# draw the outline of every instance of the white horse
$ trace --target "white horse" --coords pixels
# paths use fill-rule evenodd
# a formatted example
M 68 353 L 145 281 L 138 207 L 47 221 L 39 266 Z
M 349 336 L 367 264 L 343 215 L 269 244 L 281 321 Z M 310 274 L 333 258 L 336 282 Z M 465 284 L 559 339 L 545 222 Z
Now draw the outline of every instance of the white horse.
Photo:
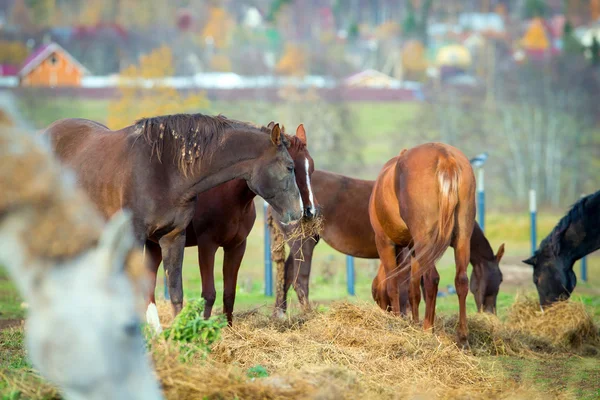
M 136 275 L 131 266 L 139 268 L 137 278 L 142 278 L 144 269 L 139 251 L 135 246 L 130 217 L 124 212 L 118 213 L 106 224 L 82 192 L 76 188 L 73 176 L 63 171 L 41 138 L 6 130 L 0 130 L 0 264 L 6 267 L 28 305 L 26 340 L 29 358 L 42 375 L 57 385 L 68 399 L 163 399 L 146 351 L 138 316 L 138 301 L 144 297 L 135 291 Z

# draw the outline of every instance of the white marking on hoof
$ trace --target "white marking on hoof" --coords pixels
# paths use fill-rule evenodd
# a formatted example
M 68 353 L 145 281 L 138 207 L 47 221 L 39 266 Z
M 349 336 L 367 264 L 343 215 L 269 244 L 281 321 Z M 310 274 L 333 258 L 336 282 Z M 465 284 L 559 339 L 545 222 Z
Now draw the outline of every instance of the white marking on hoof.
M 154 303 L 150 303 L 148 306 L 146 313 L 146 318 L 147 322 L 152 328 L 155 334 L 160 334 L 162 331 L 162 327 L 160 323 L 158 312 L 156 305 Z

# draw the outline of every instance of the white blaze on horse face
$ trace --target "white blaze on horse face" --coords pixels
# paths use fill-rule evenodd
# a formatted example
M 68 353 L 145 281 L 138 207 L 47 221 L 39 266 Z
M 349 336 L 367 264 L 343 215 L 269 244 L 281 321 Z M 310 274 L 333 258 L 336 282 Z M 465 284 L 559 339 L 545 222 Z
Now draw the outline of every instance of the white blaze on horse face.
M 309 202 L 310 210 L 313 216 L 315 215 L 314 198 L 312 190 L 309 171 L 310 165 L 308 158 L 305 158 L 305 164 L 306 178 L 307 186 L 309 193 Z

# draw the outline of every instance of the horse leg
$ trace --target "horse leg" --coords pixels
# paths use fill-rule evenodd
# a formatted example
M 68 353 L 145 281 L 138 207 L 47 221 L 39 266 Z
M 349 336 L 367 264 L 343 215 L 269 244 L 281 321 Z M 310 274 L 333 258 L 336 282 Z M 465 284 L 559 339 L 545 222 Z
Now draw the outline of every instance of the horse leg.
M 223 297 L 224 311 L 226 315 L 229 326 L 232 326 L 232 317 L 235 300 L 238 274 L 239 270 L 246 248 L 246 239 L 236 247 L 224 249 L 223 273 L 224 279 L 224 292 Z
M 419 307 L 421 299 L 421 291 L 420 287 L 421 277 L 421 266 L 419 262 L 416 257 L 421 253 L 422 247 L 415 244 L 415 254 L 411 255 L 410 285 L 409 289 L 410 305 L 411 305 L 413 321 L 417 324 L 419 321 Z M 424 328 L 427 323 L 427 321 L 424 322 Z M 426 310 L 429 306 L 426 303 Z
M 437 298 L 438 288 L 440 277 L 438 272 L 435 266 L 430 267 L 432 268 L 428 268 L 424 275 L 423 284 L 423 290 L 425 298 L 426 306 L 426 310 L 424 322 L 424 329 L 433 329 L 434 320 L 435 318 L 436 302 Z
M 392 313 L 396 315 L 400 315 L 399 284 L 399 272 L 397 268 L 396 251 L 396 245 L 386 237 L 381 237 L 380 235 L 376 235 L 376 244 L 381 263 L 384 267 L 386 279 L 386 288 L 387 294 L 391 303 Z
M 470 252 L 470 239 L 468 234 L 463 234 L 464 229 L 459 229 L 456 241 L 455 252 L 456 273 L 455 280 L 455 285 L 459 301 L 459 324 L 457 332 L 457 336 L 458 344 L 462 346 L 463 348 L 468 347 L 468 339 L 467 341 L 468 332 L 466 312 L 466 299 L 469 288 L 469 282 L 467 274 L 467 267 L 469 262 Z
M 396 253 L 397 263 L 400 267 L 399 284 L 399 297 L 400 305 L 399 305 L 402 315 L 407 315 L 410 307 L 409 290 L 409 281 L 410 277 L 408 273 L 408 266 L 407 262 L 410 258 L 410 250 L 408 247 L 398 248 Z
M 150 281 L 146 314 L 147 323 L 158 333 L 162 330 L 159 319 L 158 312 L 156 307 L 155 292 L 158 268 L 162 260 L 162 253 L 159 245 L 150 241 L 146 241 L 146 263 L 150 277 Z
M 171 233 L 162 237 L 159 241 L 160 246 L 163 257 L 169 293 L 171 300 L 174 317 L 182 310 L 183 302 L 182 268 L 186 237 L 186 230 L 180 232 Z
M 294 274 L 294 270 L 295 266 L 294 257 L 291 251 L 285 262 L 284 271 L 285 276 L 284 280 L 283 295 L 279 298 L 276 299 L 276 309 L 281 310 L 285 314 L 287 311 L 287 296 L 289 289 L 292 285 L 292 281 Z
M 294 275 L 292 278 L 293 285 L 298 297 L 299 302 L 305 312 L 306 311 L 310 310 L 309 295 L 309 283 L 313 253 L 316 243 L 311 237 L 303 241 L 301 249 L 303 254 L 299 254 L 290 252 L 290 255 L 294 257 Z M 302 258 L 302 260 L 298 260 L 295 258 Z
M 198 237 L 198 258 L 202 284 L 202 290 L 201 297 L 205 300 L 204 311 L 204 318 L 207 319 L 211 316 L 212 311 L 216 298 L 216 291 L 214 279 L 214 266 L 215 254 L 218 248 L 218 245 L 209 240 Z
M 162 255 L 161 250 L 159 245 L 151 241 L 147 241 L 145 245 L 145 253 L 146 259 L 145 261 L 148 269 L 150 280 L 150 284 L 148 296 L 148 304 L 152 303 L 156 304 L 155 295 L 155 291 L 157 280 L 157 276 L 159 267 L 162 260 Z

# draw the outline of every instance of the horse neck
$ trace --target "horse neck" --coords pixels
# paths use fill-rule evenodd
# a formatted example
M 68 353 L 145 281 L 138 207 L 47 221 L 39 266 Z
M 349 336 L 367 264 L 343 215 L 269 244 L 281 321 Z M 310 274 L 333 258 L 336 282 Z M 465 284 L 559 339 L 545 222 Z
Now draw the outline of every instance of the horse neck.
M 560 254 L 557 256 L 567 259 L 572 264 L 593 251 L 600 249 L 600 221 L 594 221 L 590 218 L 584 222 L 583 217 L 579 221 L 573 222 L 569 225 L 565 232 L 558 240 L 560 240 Z
M 477 223 L 475 223 L 471 239 L 470 261 L 472 265 L 486 264 L 482 261 L 492 261 L 494 258 L 494 253 L 489 242 L 485 237 L 482 230 Z
M 253 167 L 257 159 L 271 146 L 273 146 L 269 135 L 262 134 L 247 130 L 232 130 L 224 135 L 220 144 L 213 153 L 207 156 L 210 158 L 209 162 L 203 161 L 202 165 L 197 172 L 191 174 L 186 178 L 187 182 L 187 193 L 192 197 L 207 190 L 234 179 L 241 179 L 248 180 L 251 175 Z

